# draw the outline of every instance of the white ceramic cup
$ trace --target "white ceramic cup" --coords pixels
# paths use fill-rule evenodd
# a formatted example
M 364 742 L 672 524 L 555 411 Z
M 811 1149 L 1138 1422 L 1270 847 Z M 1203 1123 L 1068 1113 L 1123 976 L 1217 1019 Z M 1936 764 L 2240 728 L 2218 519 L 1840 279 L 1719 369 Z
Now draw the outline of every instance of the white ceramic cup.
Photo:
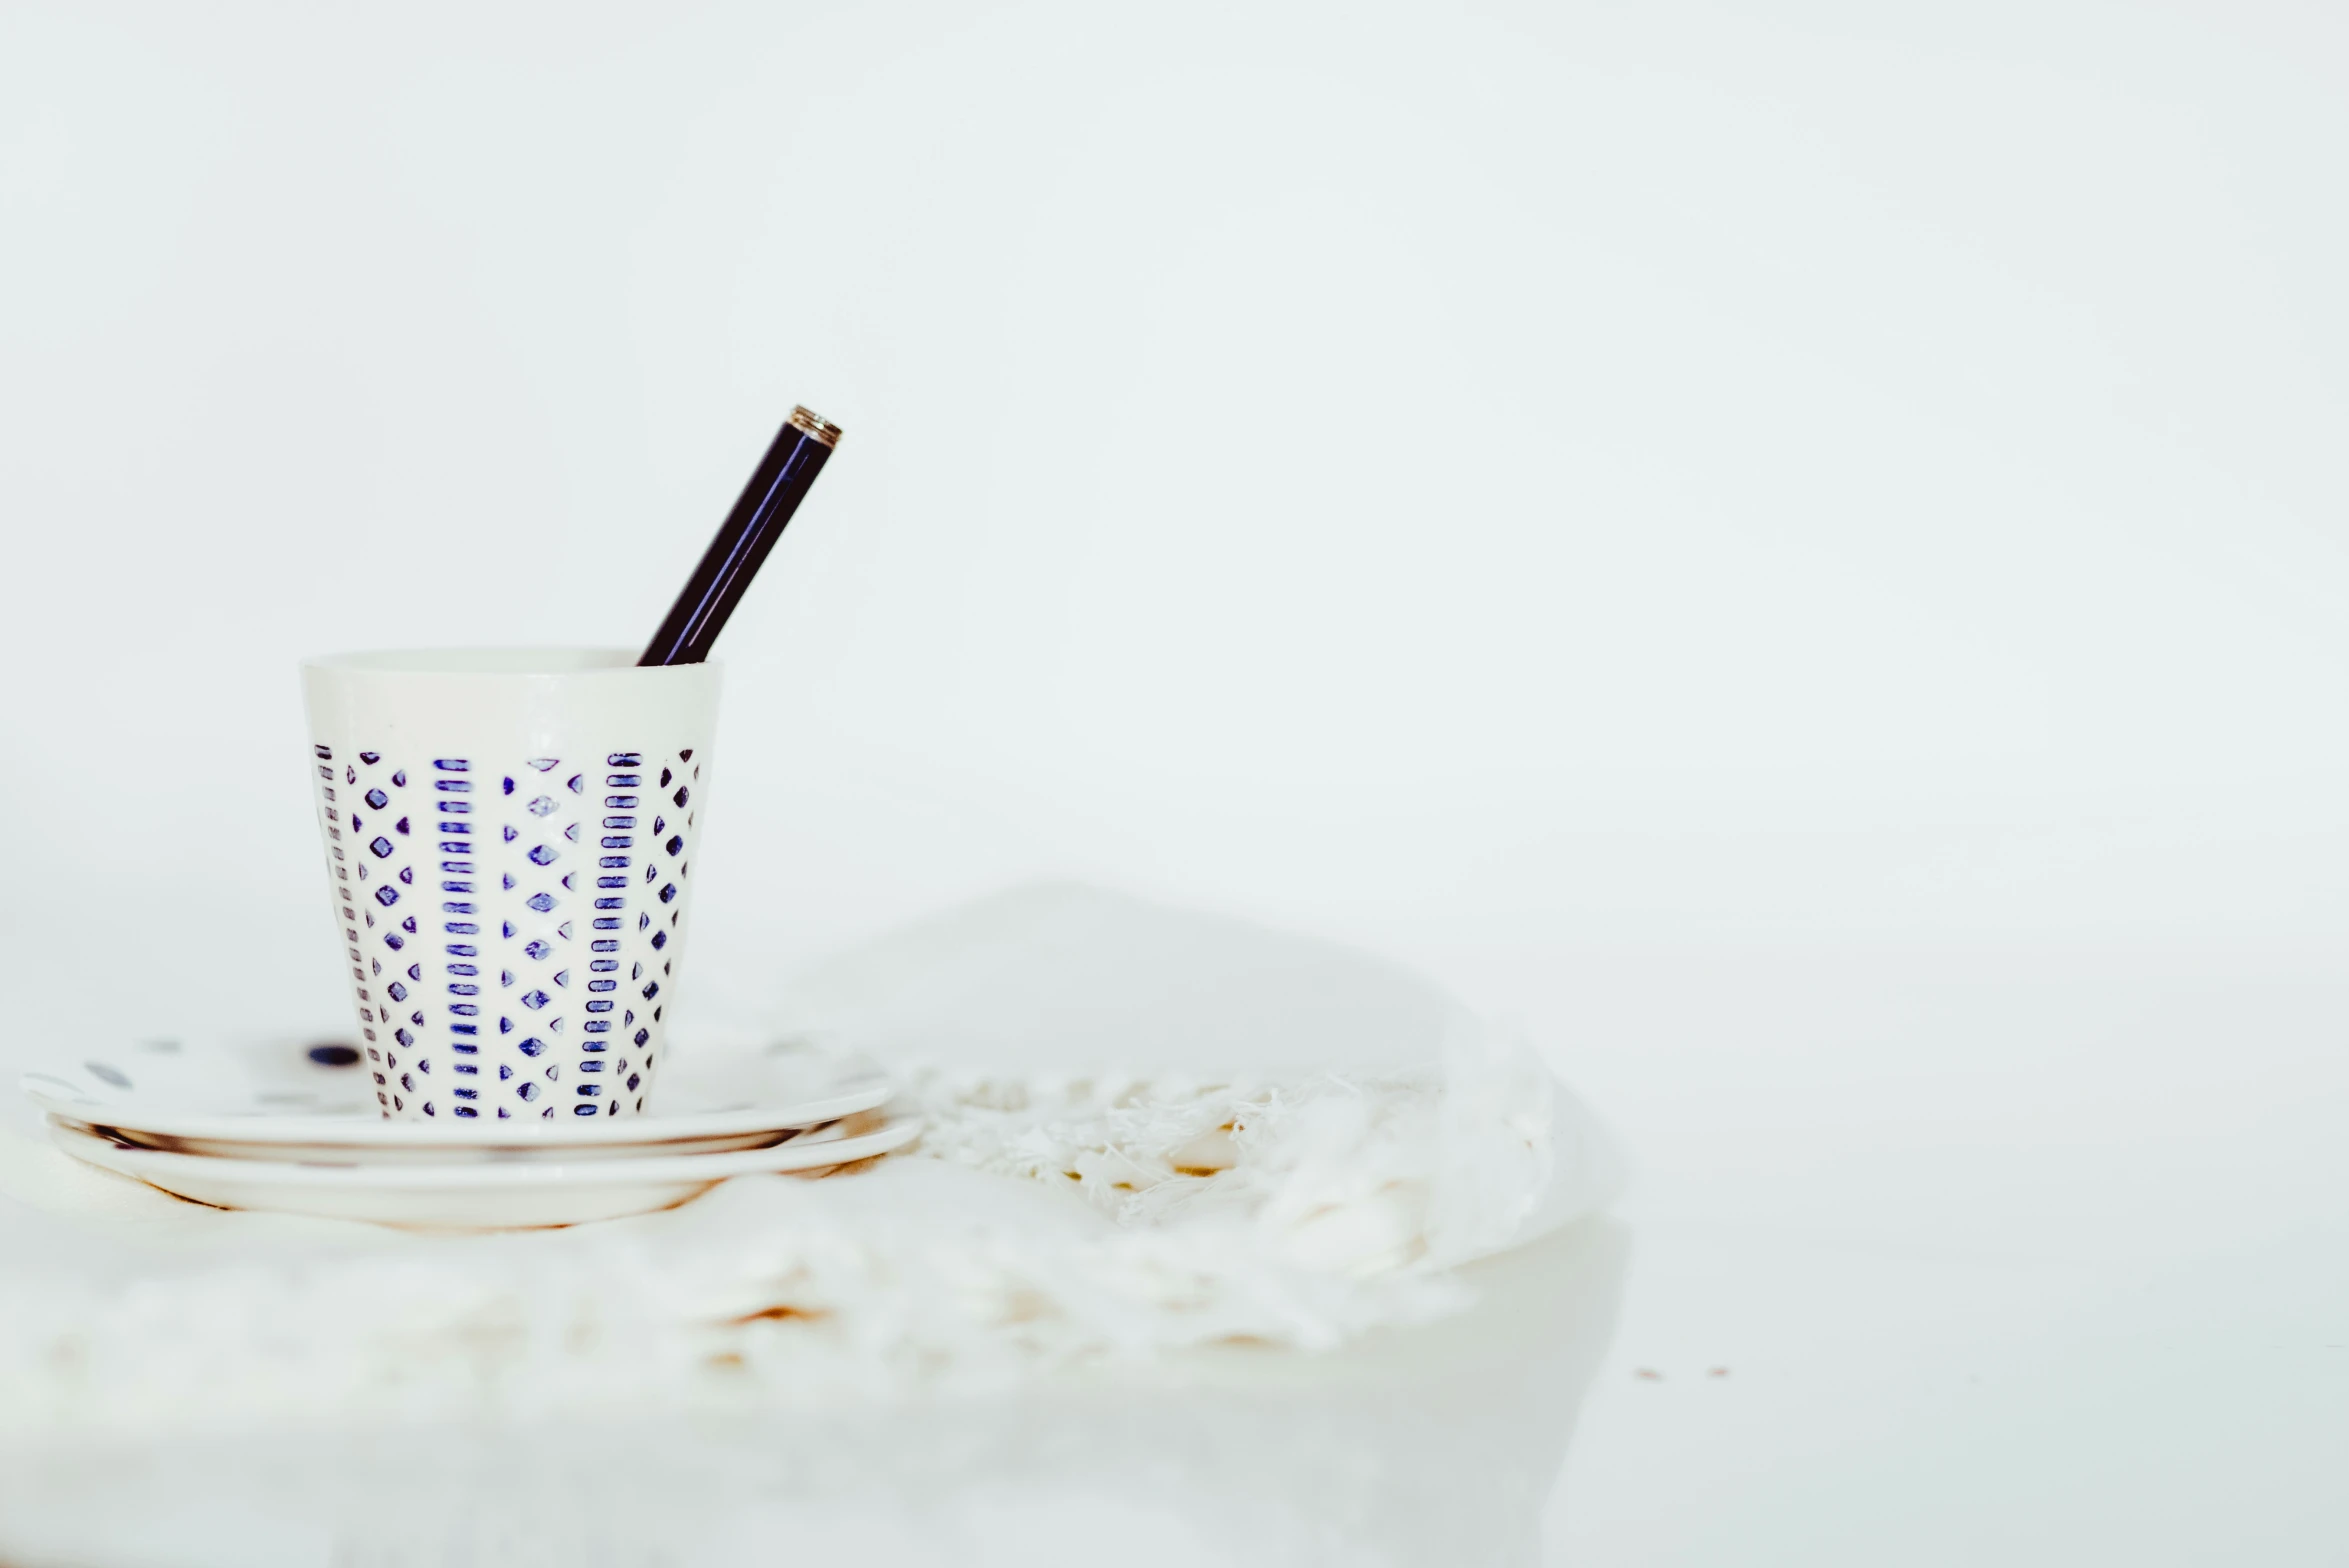
M 693 855 L 705 809 L 720 672 L 715 664 L 638 668 L 629 650 L 524 649 L 356 653 L 308 660 L 302 670 L 332 908 L 347 950 L 364 1053 L 385 1116 L 452 1123 L 638 1114 L 648 1105 L 683 949 Z

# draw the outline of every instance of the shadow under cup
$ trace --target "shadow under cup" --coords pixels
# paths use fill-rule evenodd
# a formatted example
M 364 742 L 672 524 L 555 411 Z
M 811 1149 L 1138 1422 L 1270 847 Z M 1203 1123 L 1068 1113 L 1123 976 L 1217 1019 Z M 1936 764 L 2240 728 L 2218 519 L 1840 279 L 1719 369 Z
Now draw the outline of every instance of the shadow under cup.
M 632 650 L 523 649 L 356 653 L 308 660 L 301 666 L 332 907 L 346 949 L 366 1063 L 386 1117 L 454 1122 L 637 1115 L 650 1103 L 687 928 L 693 858 L 706 798 L 720 671 L 715 664 L 637 667 Z

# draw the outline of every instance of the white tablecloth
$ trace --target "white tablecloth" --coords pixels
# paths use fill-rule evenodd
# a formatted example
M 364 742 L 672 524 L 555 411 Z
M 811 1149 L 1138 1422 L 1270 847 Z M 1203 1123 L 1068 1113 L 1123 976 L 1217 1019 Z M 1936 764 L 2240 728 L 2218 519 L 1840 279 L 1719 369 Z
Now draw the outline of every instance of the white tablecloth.
M 1427 984 L 1374 959 L 1307 940 L 1074 888 L 1038 888 L 981 904 L 873 945 L 790 985 L 771 1027 L 893 1063 L 932 1123 L 920 1151 L 827 1179 L 742 1178 L 675 1212 L 562 1231 L 460 1237 L 198 1208 L 66 1160 L 23 1117 L 0 1147 L 0 1444 L 0 1549 L 30 1561 L 151 1563 L 532 1560 L 693 1561 L 772 1529 L 851 1539 L 885 1517 L 902 1547 L 971 1552 L 988 1519 L 1042 1509 L 1189 1510 L 1136 1551 L 1195 1544 L 1208 1561 L 1352 1559 L 1399 1560 L 1391 1484 L 1461 1503 L 1412 1513 L 1431 1553 L 1466 1529 L 1531 1540 L 1542 1452 L 1557 1453 L 1611 1304 L 1620 1243 L 1585 1226 L 1481 1273 L 1461 1266 L 1536 1242 L 1605 1200 L 1613 1166 L 1589 1117 L 1522 1045 L 1495 1036 Z M 1521 1503 L 1495 1512 L 1476 1434 L 1456 1432 L 1430 1471 L 1424 1420 L 1363 1421 L 1359 1403 L 1477 1382 L 1459 1356 L 1506 1340 L 1524 1367 L 1557 1366 L 1537 1417 L 1556 1437 L 1509 1449 Z M 1265 1515 L 1240 1542 L 1206 1527 L 1252 1496 Z M 1051 1533 L 1022 1532 L 1025 1562 L 1062 1560 Z

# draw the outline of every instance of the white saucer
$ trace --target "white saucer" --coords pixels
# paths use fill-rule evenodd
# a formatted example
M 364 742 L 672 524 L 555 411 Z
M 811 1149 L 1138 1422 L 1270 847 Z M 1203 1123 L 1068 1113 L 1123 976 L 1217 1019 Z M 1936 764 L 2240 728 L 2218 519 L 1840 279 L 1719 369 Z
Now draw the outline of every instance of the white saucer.
M 53 1142 L 73 1157 L 204 1205 L 432 1228 L 497 1229 L 570 1225 L 673 1207 L 731 1176 L 826 1169 L 890 1152 L 912 1141 L 921 1130 L 920 1118 L 872 1113 L 802 1132 L 762 1149 L 635 1159 L 470 1161 L 444 1164 L 384 1163 L 362 1154 L 331 1163 L 219 1158 L 159 1151 L 109 1137 L 87 1124 L 52 1116 L 48 1124 Z
M 829 1121 L 879 1106 L 893 1090 L 889 1077 L 871 1064 L 787 1041 L 753 1051 L 676 1054 L 662 1066 L 653 1107 L 639 1116 L 441 1124 L 383 1118 L 355 1049 L 345 1044 L 249 1038 L 215 1043 L 159 1041 L 93 1052 L 77 1061 L 23 1074 L 19 1086 L 42 1109 L 69 1120 L 130 1133 L 173 1152 L 272 1157 L 296 1151 L 304 1159 L 321 1150 L 605 1149 L 615 1154 L 639 1154 L 643 1146 L 693 1140 L 698 1149 Z
M 526 1142 L 446 1141 L 433 1144 L 360 1143 L 349 1140 L 319 1143 L 182 1138 L 63 1117 L 117 1143 L 145 1150 L 218 1159 L 331 1165 L 364 1162 L 372 1166 L 403 1164 L 442 1166 L 469 1163 L 579 1163 L 597 1160 L 636 1160 L 761 1149 L 782 1143 L 804 1129 L 795 1127 L 701 1138 L 676 1138 L 634 1143 L 549 1142 L 538 1148 Z

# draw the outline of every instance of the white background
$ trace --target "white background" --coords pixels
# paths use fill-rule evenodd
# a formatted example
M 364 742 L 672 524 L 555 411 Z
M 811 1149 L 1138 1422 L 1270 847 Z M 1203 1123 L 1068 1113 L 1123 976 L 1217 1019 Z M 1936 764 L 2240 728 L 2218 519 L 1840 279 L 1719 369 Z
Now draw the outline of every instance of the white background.
M 1346 937 L 1405 958 L 1531 1032 L 1637 1152 L 1631 1279 L 1614 1350 L 1548 1515 L 1553 1547 L 1576 1562 L 2340 1561 L 2349 1555 L 2349 1077 L 2343 672 L 2349 669 L 2349 21 L 2332 7 L 2229 4 L 1358 6 L 130 7 L 7 3 L 0 16 L 0 839 L 6 862 L 4 1066 L 80 1034 L 340 1022 L 344 1005 L 317 889 L 292 660 L 347 646 L 643 640 L 793 401 L 846 426 L 841 450 L 722 645 L 730 682 L 694 959 L 704 1026 L 754 1026 L 790 967 L 900 921 L 1031 876 L 1068 875 Z

